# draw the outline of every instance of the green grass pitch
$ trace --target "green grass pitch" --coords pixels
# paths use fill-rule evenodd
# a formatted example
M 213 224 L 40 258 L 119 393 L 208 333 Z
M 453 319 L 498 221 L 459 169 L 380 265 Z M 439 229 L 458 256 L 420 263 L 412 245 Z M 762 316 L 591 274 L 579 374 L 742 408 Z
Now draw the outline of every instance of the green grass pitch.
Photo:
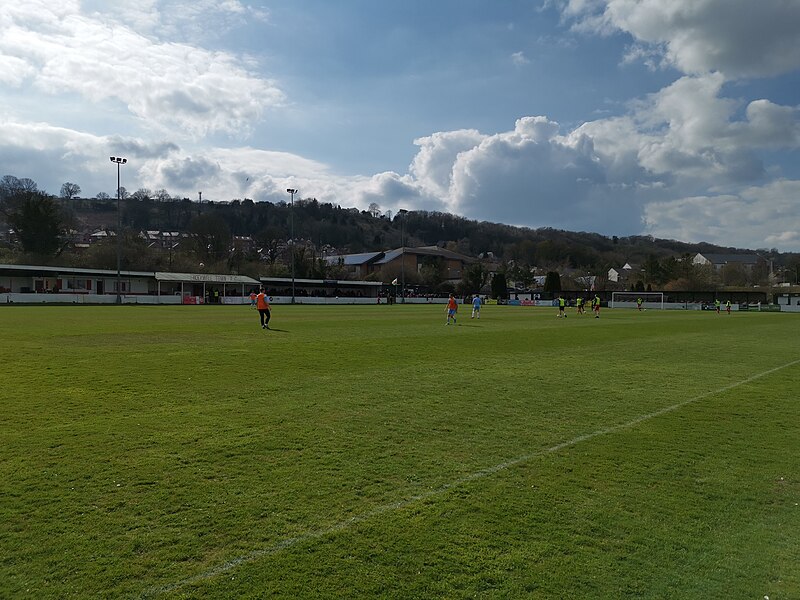
M 604 309 L 601 315 L 555 319 L 556 309 L 485 306 L 480 320 L 469 319 L 469 307 L 461 307 L 458 326 L 445 327 L 444 306 L 274 306 L 271 331 L 263 331 L 250 307 L 0 307 L 0 598 L 764 598 L 800 598 L 800 315 Z

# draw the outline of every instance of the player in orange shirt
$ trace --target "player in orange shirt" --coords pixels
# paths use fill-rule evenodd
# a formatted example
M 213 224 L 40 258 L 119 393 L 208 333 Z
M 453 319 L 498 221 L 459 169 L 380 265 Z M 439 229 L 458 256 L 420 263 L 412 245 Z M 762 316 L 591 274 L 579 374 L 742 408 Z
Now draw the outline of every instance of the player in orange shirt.
M 262 329 L 269 329 L 268 325 L 271 317 L 269 300 L 264 288 L 262 287 L 256 298 L 256 305 L 260 318 Z
M 458 305 L 455 299 L 453 294 L 451 293 L 447 304 L 446 309 L 447 318 L 446 325 L 450 325 L 450 319 L 452 318 L 453 323 L 456 324 L 456 314 L 458 309 Z

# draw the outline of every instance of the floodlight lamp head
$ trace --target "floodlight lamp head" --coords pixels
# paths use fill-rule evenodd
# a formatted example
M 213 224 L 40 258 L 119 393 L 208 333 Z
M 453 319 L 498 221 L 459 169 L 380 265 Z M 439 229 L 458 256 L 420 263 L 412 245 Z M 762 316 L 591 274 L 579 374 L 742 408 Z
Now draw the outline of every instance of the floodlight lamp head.
M 291 188 L 287 188 L 287 190 L 285 190 L 289 193 L 292 194 L 298 193 L 296 192 L 299 190 Z

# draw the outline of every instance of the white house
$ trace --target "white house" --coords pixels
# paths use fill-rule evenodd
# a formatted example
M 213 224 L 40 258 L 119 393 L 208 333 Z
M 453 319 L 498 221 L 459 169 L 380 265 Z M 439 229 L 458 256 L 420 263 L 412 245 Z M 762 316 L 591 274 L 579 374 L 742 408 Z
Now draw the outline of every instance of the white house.
M 639 268 L 626 262 L 622 267 L 609 269 L 608 274 L 608 280 L 612 282 L 622 282 L 630 278 L 633 273 L 639 272 Z
M 737 264 L 750 271 L 761 259 L 757 254 L 710 254 L 698 253 L 692 260 L 693 265 L 711 265 L 717 271 L 730 264 Z

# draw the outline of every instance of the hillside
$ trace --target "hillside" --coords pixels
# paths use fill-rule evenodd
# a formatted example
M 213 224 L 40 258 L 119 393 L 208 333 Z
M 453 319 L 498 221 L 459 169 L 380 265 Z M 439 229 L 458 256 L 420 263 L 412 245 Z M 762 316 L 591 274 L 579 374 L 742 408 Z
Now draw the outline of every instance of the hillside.
M 294 232 L 298 276 L 321 277 L 343 276 L 320 260 L 327 255 L 387 250 L 395 247 L 437 245 L 471 256 L 486 259 L 493 267 L 507 270 L 513 278 L 524 280 L 546 272 L 602 275 L 627 263 L 645 268 L 648 281 L 661 286 L 672 279 L 690 278 L 682 259 L 698 252 L 720 254 L 753 253 L 752 249 L 725 247 L 702 243 L 694 244 L 645 236 L 607 236 L 590 232 L 576 232 L 545 228 L 534 229 L 473 220 L 442 212 L 414 211 L 393 215 L 372 204 L 368 212 L 303 198 L 293 204 L 245 201 L 199 202 L 162 196 L 159 201 L 140 191 L 121 200 L 122 268 L 149 270 L 195 270 L 200 263 L 217 272 L 234 271 L 247 274 L 281 275 L 287 272 L 289 239 Z M 115 244 L 94 242 L 90 235 L 98 230 L 117 231 L 117 200 L 108 198 L 70 199 L 47 197 L 56 203 L 73 233 L 56 256 L 23 254 L 18 245 L 8 240 L 0 258 L 3 262 L 47 263 L 113 269 L 116 263 Z M 791 282 L 800 276 L 800 256 L 762 249 L 756 251 L 776 269 L 787 273 Z M 142 238 L 141 231 L 175 232 L 175 236 Z
M 717 253 L 745 253 L 753 250 L 718 246 L 704 243 L 694 244 L 643 236 L 611 237 L 589 232 L 575 232 L 546 228 L 533 229 L 468 219 L 447 213 L 412 210 L 404 215 L 380 214 L 307 199 L 295 201 L 293 212 L 294 237 L 318 249 L 326 246 L 341 254 L 381 250 L 401 246 L 401 232 L 406 246 L 442 245 L 471 256 L 492 255 L 499 261 L 515 261 L 544 269 L 557 267 L 592 268 L 621 265 L 626 262 L 642 264 L 650 256 L 659 258 L 704 252 Z M 122 202 L 122 225 L 128 229 L 190 232 L 199 220 L 218 222 L 234 236 L 249 236 L 262 245 L 288 239 L 292 225 L 291 207 L 287 204 L 235 200 L 229 203 L 201 203 L 185 200 L 162 202 L 134 200 L 130 198 Z M 83 230 L 116 229 L 116 200 L 70 200 L 70 210 Z

